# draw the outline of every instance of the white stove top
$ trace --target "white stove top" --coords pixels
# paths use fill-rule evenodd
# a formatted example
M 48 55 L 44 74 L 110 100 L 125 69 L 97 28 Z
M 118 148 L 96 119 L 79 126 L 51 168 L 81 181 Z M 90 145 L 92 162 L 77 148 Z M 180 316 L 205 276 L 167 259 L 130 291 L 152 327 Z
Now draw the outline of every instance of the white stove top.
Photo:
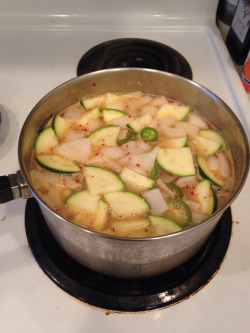
M 58 85 L 76 76 L 76 67 L 82 55 L 89 49 L 99 43 L 112 39 L 130 37 L 151 39 L 166 44 L 180 52 L 190 63 L 193 73 L 193 80 L 205 86 L 221 98 L 232 108 L 243 124 L 248 134 L 250 133 L 250 103 L 215 23 L 217 0 L 209 1 L 190 0 L 184 1 L 126 1 L 126 9 L 123 1 L 109 1 L 107 6 L 104 1 L 67 1 L 53 2 L 49 1 L 37 2 L 24 0 L 0 2 L 0 110 L 3 117 L 0 132 L 0 175 L 14 173 L 19 170 L 17 154 L 18 137 L 23 123 L 32 108 L 45 94 Z M 168 308 L 139 313 L 108 313 L 104 310 L 92 307 L 72 297 L 60 289 L 42 272 L 30 251 L 25 234 L 24 221 L 25 200 L 21 199 L 0 205 L 0 332 L 75 332 L 138 332 L 177 332 L 186 333 L 207 332 L 222 333 L 249 332 L 250 284 L 250 241 L 249 206 L 250 188 L 249 178 L 244 188 L 232 206 L 233 224 L 233 231 L 228 251 L 219 271 L 207 285 L 194 295 L 183 301 Z

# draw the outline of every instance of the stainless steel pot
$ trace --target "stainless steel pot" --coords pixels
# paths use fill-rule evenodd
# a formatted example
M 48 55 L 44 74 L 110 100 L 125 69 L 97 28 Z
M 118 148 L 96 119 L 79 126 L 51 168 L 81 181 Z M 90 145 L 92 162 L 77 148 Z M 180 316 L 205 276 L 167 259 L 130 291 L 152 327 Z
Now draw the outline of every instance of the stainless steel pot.
M 165 272 L 179 266 L 190 258 L 200 249 L 214 229 L 223 213 L 237 197 L 245 182 L 249 167 L 249 148 L 247 138 L 243 128 L 235 115 L 226 104 L 211 92 L 196 83 L 169 73 L 146 69 L 124 68 L 99 71 L 76 78 L 65 83 L 55 89 L 47 95 L 36 105 L 27 118 L 23 126 L 20 137 L 18 152 L 21 171 L 15 175 L 11 175 L 10 180 L 15 197 L 22 195 L 27 198 L 30 191 L 38 202 L 47 224 L 53 235 L 62 248 L 77 261 L 89 268 L 108 275 L 126 278 L 141 278 L 151 276 Z M 29 172 L 30 155 L 34 145 L 34 141 L 38 132 L 46 123 L 51 116 L 73 104 L 86 95 L 96 95 L 108 92 L 126 92 L 139 90 L 148 93 L 167 96 L 193 107 L 221 130 L 231 148 L 235 164 L 235 185 L 232 196 L 225 206 L 220 209 L 207 220 L 191 228 L 174 234 L 151 238 L 139 239 L 132 239 L 109 236 L 87 230 L 70 222 L 60 216 L 49 208 L 36 193 L 31 184 Z M 4 192 L 9 194 L 8 200 L 13 196 L 6 188 L 8 181 L 5 177 Z

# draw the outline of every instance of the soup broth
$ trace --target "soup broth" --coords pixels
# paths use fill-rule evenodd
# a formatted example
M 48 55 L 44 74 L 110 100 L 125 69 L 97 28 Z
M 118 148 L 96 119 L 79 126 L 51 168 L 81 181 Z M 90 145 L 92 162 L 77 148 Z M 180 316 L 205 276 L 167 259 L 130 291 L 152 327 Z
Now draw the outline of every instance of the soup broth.
M 92 97 L 85 96 L 77 103 L 62 111 L 52 118 L 37 136 L 31 158 L 30 164 L 32 185 L 42 200 L 58 214 L 76 224 L 88 229 L 107 234 L 124 237 L 152 237 L 177 232 L 197 224 L 206 219 L 229 200 L 232 191 L 234 179 L 233 161 L 229 148 L 223 136 L 216 127 L 190 107 L 163 96 L 155 96 L 139 92 L 117 94 L 109 93 Z

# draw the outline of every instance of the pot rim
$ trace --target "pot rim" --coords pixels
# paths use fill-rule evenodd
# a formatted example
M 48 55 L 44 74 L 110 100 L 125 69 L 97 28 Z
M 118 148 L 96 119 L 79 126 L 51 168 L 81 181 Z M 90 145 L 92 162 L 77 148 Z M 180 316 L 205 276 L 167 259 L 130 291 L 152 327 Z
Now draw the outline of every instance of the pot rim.
M 105 69 L 85 74 L 81 76 L 70 79 L 51 90 L 34 106 L 23 124 L 19 138 L 18 147 L 18 157 L 21 170 L 25 180 L 31 192 L 38 202 L 40 203 L 54 215 L 65 223 L 68 223 L 90 234 L 97 235 L 106 238 L 132 242 L 136 241 L 145 242 L 166 238 L 171 238 L 180 234 L 185 234 L 204 225 L 217 218 L 219 219 L 223 213 L 232 203 L 238 196 L 246 181 L 248 176 L 250 161 L 249 163 L 250 157 L 249 142 L 244 128 L 236 115 L 228 105 L 218 96 L 210 90 L 195 81 L 183 77 L 175 74 L 154 69 L 140 68 L 131 68 L 127 67 L 125 68 L 117 68 Z M 24 166 L 22 160 L 22 150 L 23 138 L 25 131 L 30 119 L 42 103 L 57 91 L 69 85 L 73 82 L 80 81 L 86 78 L 98 75 L 105 75 L 105 73 L 116 72 L 125 72 L 130 71 L 150 73 L 152 72 L 158 74 L 164 75 L 182 80 L 199 89 L 202 90 L 212 98 L 221 104 L 232 117 L 240 130 L 244 142 L 246 153 L 246 167 L 243 174 L 242 179 L 237 189 L 232 197 L 227 202 L 227 203 L 220 208 L 208 218 L 197 224 L 180 231 L 170 234 L 153 237 L 147 237 L 141 238 L 137 237 L 133 238 L 110 235 L 87 229 L 72 222 L 61 216 L 48 206 L 39 196 L 33 188 L 24 170 Z

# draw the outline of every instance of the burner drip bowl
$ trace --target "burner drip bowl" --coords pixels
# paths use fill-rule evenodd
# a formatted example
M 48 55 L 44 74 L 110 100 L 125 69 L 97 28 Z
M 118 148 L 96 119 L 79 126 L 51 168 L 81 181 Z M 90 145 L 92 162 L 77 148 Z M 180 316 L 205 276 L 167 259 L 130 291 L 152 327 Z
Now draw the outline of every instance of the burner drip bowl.
M 130 38 L 126 38 L 122 39 L 118 39 L 105 42 L 95 46 L 85 53 L 79 62 L 77 69 L 77 75 L 79 76 L 91 72 L 104 69 L 127 67 L 147 68 L 164 71 L 172 73 L 192 79 L 192 71 L 190 66 L 186 59 L 178 52 L 172 48 L 164 44 L 144 39 Z
M 231 235 L 232 221 L 230 208 L 225 212 L 217 226 L 202 249 L 192 258 L 184 264 L 169 272 L 149 278 L 135 280 L 115 278 L 107 276 L 93 271 L 81 265 L 75 261 L 64 252 L 57 243 L 51 234 L 43 217 L 36 200 L 32 198 L 27 201 L 25 216 L 25 225 L 28 242 L 32 252 L 36 260 L 46 275 L 56 284 L 62 289 L 71 295 L 91 305 L 108 310 L 137 312 L 165 307 L 185 299 L 203 287 L 213 276 L 219 268 L 227 250 Z

